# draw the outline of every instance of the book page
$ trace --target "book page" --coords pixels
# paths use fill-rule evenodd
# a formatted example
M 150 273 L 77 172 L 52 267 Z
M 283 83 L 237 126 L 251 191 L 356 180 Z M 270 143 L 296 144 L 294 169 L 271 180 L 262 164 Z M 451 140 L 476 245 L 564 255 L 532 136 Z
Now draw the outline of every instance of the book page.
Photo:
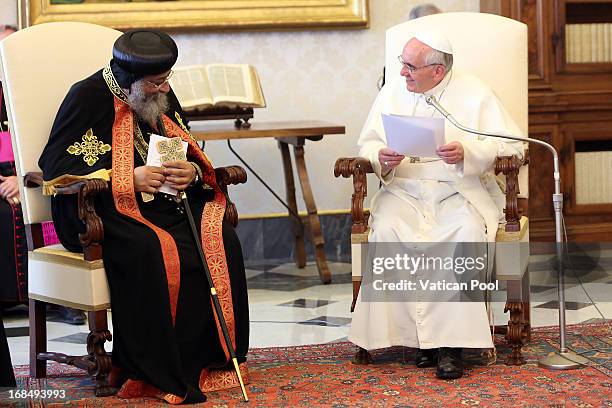
M 242 64 L 212 64 L 207 66 L 207 70 L 210 86 L 213 101 L 215 104 L 232 105 L 241 105 L 253 103 L 253 93 L 250 84 L 251 80 L 250 75 L 249 66 Z
M 266 104 L 258 74 L 254 67 L 249 65 L 250 82 L 251 88 L 253 95 L 253 101 L 249 104 L 253 107 L 257 107 L 261 108 L 266 107 Z
M 211 90 L 208 82 L 206 68 L 202 66 L 188 66 L 174 69 L 174 73 L 169 81 L 170 85 L 174 91 L 182 107 L 187 110 L 193 108 L 203 105 L 212 105 L 213 101 L 211 95 Z

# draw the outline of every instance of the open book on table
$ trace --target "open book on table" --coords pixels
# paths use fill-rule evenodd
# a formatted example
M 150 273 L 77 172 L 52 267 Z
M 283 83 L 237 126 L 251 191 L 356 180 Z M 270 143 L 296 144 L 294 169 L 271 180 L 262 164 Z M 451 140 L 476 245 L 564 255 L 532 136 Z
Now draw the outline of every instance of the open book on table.
M 168 82 L 174 91 L 183 109 L 187 111 L 202 110 L 212 107 L 262 107 L 266 106 L 258 75 L 254 67 L 247 64 L 209 64 L 174 68 L 174 73 Z

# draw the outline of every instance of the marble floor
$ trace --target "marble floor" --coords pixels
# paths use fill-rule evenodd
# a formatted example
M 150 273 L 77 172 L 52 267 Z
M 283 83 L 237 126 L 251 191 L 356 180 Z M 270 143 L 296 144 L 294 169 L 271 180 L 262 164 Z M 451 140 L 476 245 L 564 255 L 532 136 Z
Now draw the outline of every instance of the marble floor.
M 247 271 L 247 281 L 249 293 L 251 328 L 250 347 L 288 346 L 332 342 L 346 340 L 351 319 L 350 308 L 352 295 L 351 264 L 329 262 L 334 279 L 330 285 L 321 285 L 315 263 L 310 263 L 303 269 L 297 269 L 294 264 L 268 265 L 251 266 Z M 612 255 L 598 256 L 596 263 L 576 263 L 575 268 L 580 279 L 570 276 L 567 281 L 567 324 L 612 319 Z M 551 271 L 550 255 L 532 256 L 530 264 L 533 326 L 558 325 L 557 294 L 555 276 Z M 48 322 L 48 349 L 69 354 L 84 354 L 84 346 L 88 330 L 87 325 L 76 326 L 55 322 Z M 29 341 L 27 333 L 27 311 L 21 310 L 5 315 L 4 320 L 14 365 L 28 364 Z M 508 318 L 503 312 L 504 303 L 499 292 L 498 300 L 493 305 L 495 324 L 506 323 Z M 112 316 L 109 311 L 109 320 L 112 325 Z M 107 351 L 113 347 L 107 344 Z

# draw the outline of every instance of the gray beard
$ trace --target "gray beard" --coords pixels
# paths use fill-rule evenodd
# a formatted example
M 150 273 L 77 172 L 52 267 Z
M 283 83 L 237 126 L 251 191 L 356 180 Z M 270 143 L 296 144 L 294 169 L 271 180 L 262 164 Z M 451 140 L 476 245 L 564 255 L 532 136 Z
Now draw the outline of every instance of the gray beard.
M 128 103 L 139 119 L 151 125 L 155 125 L 159 116 L 167 111 L 169 107 L 169 104 L 167 94 L 160 92 L 152 94 L 146 94 L 144 91 L 144 80 L 140 80 L 135 82 L 131 85 L 129 94 L 127 95 Z

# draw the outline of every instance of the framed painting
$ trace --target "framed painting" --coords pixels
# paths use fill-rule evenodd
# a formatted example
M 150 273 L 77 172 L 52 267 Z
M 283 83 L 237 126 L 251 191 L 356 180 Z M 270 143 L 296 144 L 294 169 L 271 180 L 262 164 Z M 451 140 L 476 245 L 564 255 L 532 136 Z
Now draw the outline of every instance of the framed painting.
M 33 25 L 47 22 L 66 21 L 88 22 L 119 29 L 143 28 L 192 29 L 209 31 L 238 30 L 277 30 L 301 28 L 368 28 L 368 0 L 171 0 L 167 1 L 139 0 L 21 0 L 23 17 L 26 25 Z

